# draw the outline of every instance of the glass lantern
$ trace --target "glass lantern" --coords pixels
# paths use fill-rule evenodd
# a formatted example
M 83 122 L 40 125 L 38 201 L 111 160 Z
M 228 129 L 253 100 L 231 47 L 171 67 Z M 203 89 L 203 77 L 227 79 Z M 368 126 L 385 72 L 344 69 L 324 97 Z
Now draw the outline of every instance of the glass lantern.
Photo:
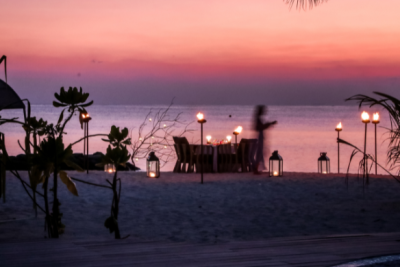
M 105 164 L 104 167 L 104 171 L 108 173 L 115 173 L 116 171 L 115 165 L 112 163 L 107 163 L 109 164 Z
M 326 156 L 327 154 L 327 152 L 322 152 L 321 151 L 320 156 L 318 159 L 318 173 L 327 174 L 331 173 L 330 172 L 330 159 Z
M 147 168 L 147 177 L 156 178 L 158 178 L 160 175 L 160 163 L 158 157 L 156 157 L 154 152 L 150 152 L 148 157 L 147 158 L 146 162 Z
M 278 151 L 274 151 L 269 159 L 269 175 L 270 177 L 275 176 L 282 176 L 283 174 L 283 161 L 282 157 L 278 154 Z

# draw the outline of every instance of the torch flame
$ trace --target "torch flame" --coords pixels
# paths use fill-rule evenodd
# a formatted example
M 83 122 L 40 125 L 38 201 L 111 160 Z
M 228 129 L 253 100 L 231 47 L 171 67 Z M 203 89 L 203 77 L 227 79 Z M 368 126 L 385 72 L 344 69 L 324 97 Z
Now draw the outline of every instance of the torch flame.
M 227 136 L 226 137 L 228 142 L 232 141 L 231 140 L 231 136 L 229 135 Z
M 238 126 L 234 131 L 235 133 L 240 134 L 243 129 L 242 126 Z
M 370 121 L 369 120 L 369 114 L 367 112 L 363 111 L 362 115 L 361 115 L 363 123 L 364 122 Z
M 342 126 L 341 122 L 337 125 L 336 129 L 342 129 Z
M 204 115 L 203 114 L 199 112 L 197 115 L 197 117 L 198 121 L 202 121 L 204 119 Z
M 212 137 L 209 135 L 206 136 L 207 142 L 210 142 Z
M 375 122 L 379 122 L 380 117 L 379 119 L 379 113 L 377 112 L 373 114 L 373 121 Z

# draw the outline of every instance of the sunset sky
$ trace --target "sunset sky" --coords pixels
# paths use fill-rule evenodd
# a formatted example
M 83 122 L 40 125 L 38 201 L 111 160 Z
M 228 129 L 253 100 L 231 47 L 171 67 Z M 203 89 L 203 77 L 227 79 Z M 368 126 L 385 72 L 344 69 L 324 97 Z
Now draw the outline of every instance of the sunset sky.
M 1 7 L 0 26 L 0 55 L 7 55 L 8 82 L 22 98 L 29 98 L 33 103 L 50 104 L 54 93 L 62 86 L 80 86 L 90 93 L 97 104 L 168 104 L 174 96 L 176 104 L 228 104 L 311 105 L 345 104 L 344 99 L 354 94 L 381 91 L 400 97 L 400 0 L 331 0 L 308 11 L 291 10 L 282 0 L 152 0 L 140 1 L 128 0 L 100 1 L 0 0 Z M 0 65 L 0 78 L 4 79 L 3 65 Z

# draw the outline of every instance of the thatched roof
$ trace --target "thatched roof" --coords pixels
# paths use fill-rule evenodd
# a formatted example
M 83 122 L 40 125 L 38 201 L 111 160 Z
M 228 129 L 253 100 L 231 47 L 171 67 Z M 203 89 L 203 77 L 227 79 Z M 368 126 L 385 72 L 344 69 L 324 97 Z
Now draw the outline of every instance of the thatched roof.
M 24 109 L 25 107 L 19 96 L 16 93 L 9 85 L 2 80 L 0 78 L 0 110 L 3 109 L 20 109 L 18 108 Z

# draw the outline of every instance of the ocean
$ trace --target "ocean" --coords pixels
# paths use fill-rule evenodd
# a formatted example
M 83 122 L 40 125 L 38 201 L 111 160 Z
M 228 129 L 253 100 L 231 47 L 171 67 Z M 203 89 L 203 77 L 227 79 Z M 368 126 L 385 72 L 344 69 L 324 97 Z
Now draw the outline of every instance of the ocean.
M 277 120 L 277 124 L 266 132 L 266 162 L 273 150 L 278 150 L 284 161 L 284 171 L 297 172 L 317 172 L 317 160 L 321 152 L 327 152 L 327 156 L 330 158 L 331 172 L 337 172 L 338 165 L 337 138 L 336 126 L 340 121 L 344 127 L 339 136 L 363 150 L 364 142 L 365 125 L 361 121 L 361 111 L 355 103 L 350 106 L 269 106 L 265 121 Z M 243 127 L 243 131 L 238 137 L 238 142 L 243 138 L 256 138 L 256 134 L 252 129 L 254 106 L 237 106 L 229 105 L 215 106 L 192 106 L 172 105 L 168 113 L 170 120 L 179 114 L 181 119 L 186 123 L 192 122 L 188 127 L 194 130 L 186 135 L 190 143 L 200 143 L 200 126 L 196 120 L 196 113 L 203 112 L 208 123 L 204 123 L 204 143 L 206 135 L 211 135 L 212 139 L 223 140 L 230 134 L 234 141 L 233 130 L 239 125 Z M 110 105 L 94 105 L 87 109 L 92 118 L 89 124 L 89 134 L 103 133 L 108 134 L 112 125 L 122 128 L 128 128 L 133 139 L 138 139 L 138 128 L 143 122 L 147 114 L 152 111 L 150 118 L 154 118 L 155 112 L 168 106 Z M 378 159 L 379 163 L 386 167 L 387 139 L 387 132 L 385 128 L 390 126 L 388 114 L 376 108 L 371 109 L 366 107 L 362 110 L 368 111 L 371 117 L 373 112 L 379 111 L 381 115 L 381 121 L 377 129 L 377 139 Z M 23 142 L 24 132 L 20 125 L 0 125 L 0 132 L 5 133 L 6 145 L 9 155 L 15 155 L 22 153 L 17 141 Z M 61 109 L 48 105 L 32 105 L 32 116 L 45 119 L 50 123 L 57 122 Z M 76 114 L 66 128 L 65 143 L 69 144 L 83 137 L 83 133 Z M 345 145 L 340 145 L 340 172 L 346 172 L 353 149 Z M 105 153 L 107 145 L 99 136 L 90 139 L 89 153 L 98 151 Z M 367 152 L 374 155 L 375 149 L 374 124 L 369 123 L 367 134 Z M 16 117 L 23 118 L 22 110 L 6 110 L 0 112 L 0 116 L 7 118 Z M 350 167 L 350 173 L 357 173 L 358 163 L 362 157 L 360 153 L 354 159 Z M 163 167 L 161 171 L 172 171 L 174 164 L 174 159 Z M 84 144 L 79 143 L 73 147 L 74 153 L 82 153 Z M 145 160 L 141 159 L 135 163 L 140 168 L 145 169 Z M 183 130 L 183 126 L 176 128 L 174 134 L 178 134 Z M 149 124 L 152 122 L 147 121 L 145 132 L 150 129 Z M 385 174 L 386 172 L 378 168 L 378 173 Z

